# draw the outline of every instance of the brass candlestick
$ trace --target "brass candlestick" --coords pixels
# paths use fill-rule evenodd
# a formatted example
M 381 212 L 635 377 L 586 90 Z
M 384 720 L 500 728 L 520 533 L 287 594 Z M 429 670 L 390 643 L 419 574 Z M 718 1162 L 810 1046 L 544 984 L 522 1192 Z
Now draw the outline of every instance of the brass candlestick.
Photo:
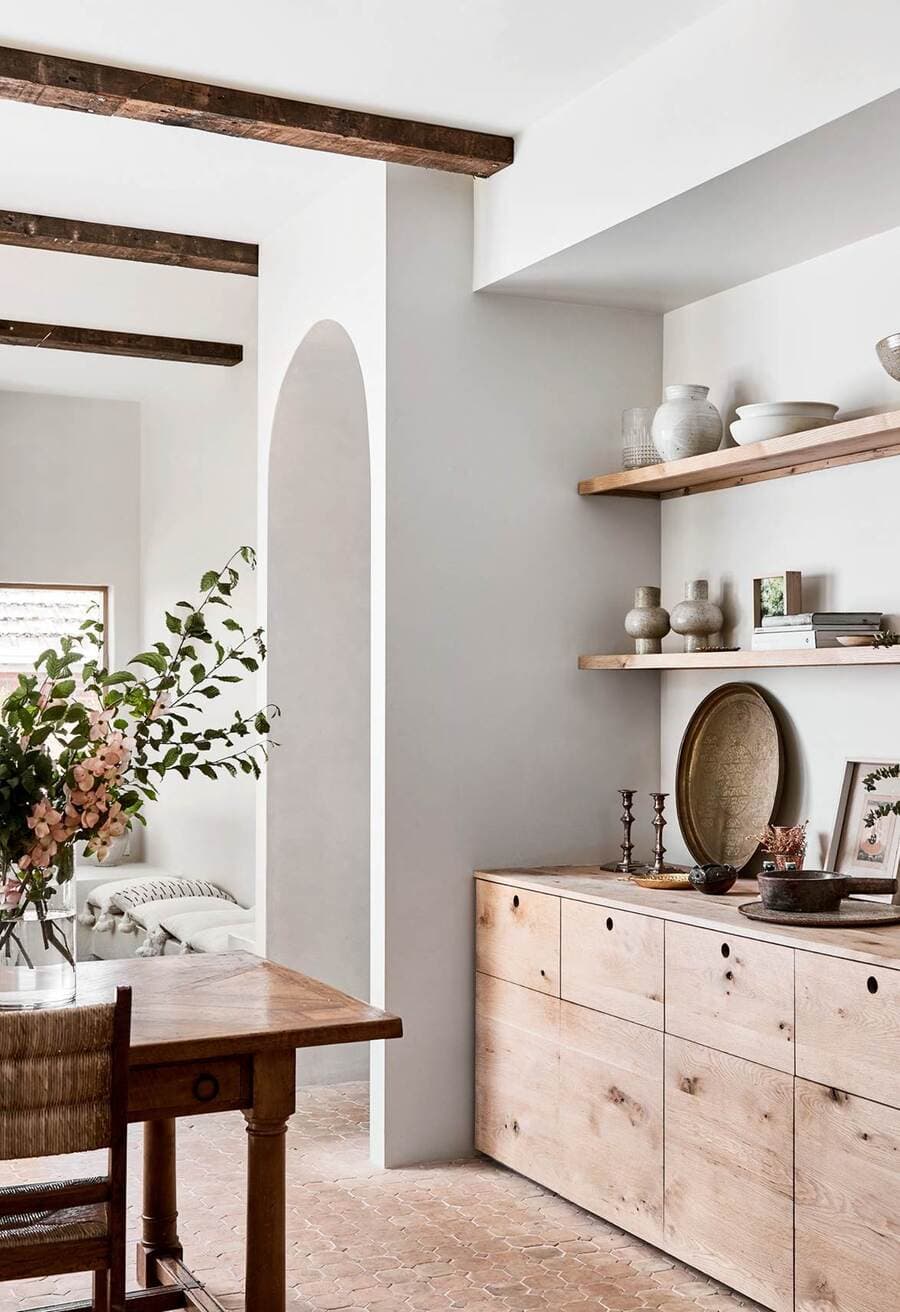
M 622 859 L 617 862 L 609 862 L 599 866 L 601 870 L 625 874 L 632 874 L 644 871 L 647 866 L 632 861 L 633 847 L 631 839 L 632 827 L 634 822 L 633 807 L 633 800 L 636 790 L 632 789 L 620 789 L 623 809 L 621 820 L 623 826 Z
M 665 804 L 668 794 L 661 792 L 652 792 L 650 796 L 652 800 L 654 809 L 654 817 L 652 823 L 656 832 L 653 857 L 653 863 L 646 869 L 646 873 L 655 877 L 676 873 L 683 873 L 687 871 L 688 867 L 665 862 L 665 848 L 663 842 L 663 830 L 667 822 L 664 814 Z

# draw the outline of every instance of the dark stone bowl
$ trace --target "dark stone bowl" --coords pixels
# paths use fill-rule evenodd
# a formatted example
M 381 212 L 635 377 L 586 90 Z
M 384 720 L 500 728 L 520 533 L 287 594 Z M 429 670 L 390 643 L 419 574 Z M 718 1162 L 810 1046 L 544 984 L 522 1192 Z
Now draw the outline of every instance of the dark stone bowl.
M 732 866 L 725 864 L 710 863 L 696 866 L 689 873 L 689 882 L 696 890 L 709 895 L 721 895 L 726 893 L 732 888 L 738 877 L 737 872 Z
M 762 873 L 758 877 L 761 900 L 764 907 L 769 910 L 793 912 L 808 911 L 835 911 L 847 893 L 850 880 L 846 876 L 827 871 L 807 870 L 795 870 L 790 872 Z

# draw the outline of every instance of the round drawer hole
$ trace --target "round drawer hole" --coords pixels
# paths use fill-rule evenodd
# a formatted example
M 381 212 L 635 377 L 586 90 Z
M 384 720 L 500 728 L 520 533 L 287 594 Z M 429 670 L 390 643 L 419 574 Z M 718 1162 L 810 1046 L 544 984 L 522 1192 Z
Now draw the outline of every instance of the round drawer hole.
M 514 895 L 513 900 L 513 907 L 517 909 L 520 904 L 520 900 L 518 895 Z
M 220 1089 L 219 1079 L 210 1074 L 201 1074 L 195 1079 L 192 1090 L 194 1097 L 201 1102 L 210 1102 L 218 1096 Z
M 614 927 L 614 922 L 612 917 L 608 917 L 606 920 L 606 927 L 608 931 L 612 931 Z
M 867 981 L 867 988 L 870 994 L 876 994 L 879 988 L 878 981 L 874 976 L 870 976 Z
M 723 943 L 721 946 L 721 953 L 724 958 L 729 958 L 731 953 L 731 949 L 727 943 Z

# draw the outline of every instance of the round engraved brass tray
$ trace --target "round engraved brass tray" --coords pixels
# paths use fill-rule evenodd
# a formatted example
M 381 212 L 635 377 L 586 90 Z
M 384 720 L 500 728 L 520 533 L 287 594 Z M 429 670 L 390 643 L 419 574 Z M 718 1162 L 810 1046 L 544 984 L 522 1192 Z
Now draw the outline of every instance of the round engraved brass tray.
M 698 864 L 714 863 L 729 864 L 739 871 L 748 864 L 759 848 L 758 836 L 775 814 L 781 792 L 783 772 L 783 746 L 779 724 L 761 692 L 749 684 L 733 683 L 716 688 L 698 707 L 687 726 L 680 748 L 676 776 L 676 804 L 679 823 L 687 847 Z

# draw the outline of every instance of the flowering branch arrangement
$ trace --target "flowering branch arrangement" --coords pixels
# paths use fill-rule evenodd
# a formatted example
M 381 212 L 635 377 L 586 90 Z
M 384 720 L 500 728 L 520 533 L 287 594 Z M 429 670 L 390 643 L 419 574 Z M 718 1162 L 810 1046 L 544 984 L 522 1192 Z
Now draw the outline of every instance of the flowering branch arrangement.
M 54 946 L 71 962 L 71 951 L 47 911 L 51 897 L 74 875 L 73 845 L 83 840 L 88 854 L 104 860 L 112 843 L 137 821 L 145 825 L 144 805 L 157 799 L 160 782 L 173 771 L 187 780 L 197 773 L 211 779 L 243 773 L 258 779 L 270 745 L 270 724 L 279 708 L 267 707 L 248 715 L 236 713 L 220 727 L 199 722 L 212 702 L 228 687 L 256 672 L 267 655 L 262 628 L 246 630 L 228 610 L 240 576 L 237 561 L 255 569 L 254 550 L 244 545 L 220 568 L 202 575 L 199 601 L 180 601 L 164 616 L 170 638 L 133 657 L 126 669 L 111 671 L 103 665 L 104 627 L 93 617 L 81 624 L 82 638 L 62 637 L 59 650 L 48 649 L 36 659 L 34 673 L 22 675 L 0 710 L 0 954 L 15 943 L 26 965 L 31 965 L 17 931 L 30 905 L 40 921 L 45 947 Z

